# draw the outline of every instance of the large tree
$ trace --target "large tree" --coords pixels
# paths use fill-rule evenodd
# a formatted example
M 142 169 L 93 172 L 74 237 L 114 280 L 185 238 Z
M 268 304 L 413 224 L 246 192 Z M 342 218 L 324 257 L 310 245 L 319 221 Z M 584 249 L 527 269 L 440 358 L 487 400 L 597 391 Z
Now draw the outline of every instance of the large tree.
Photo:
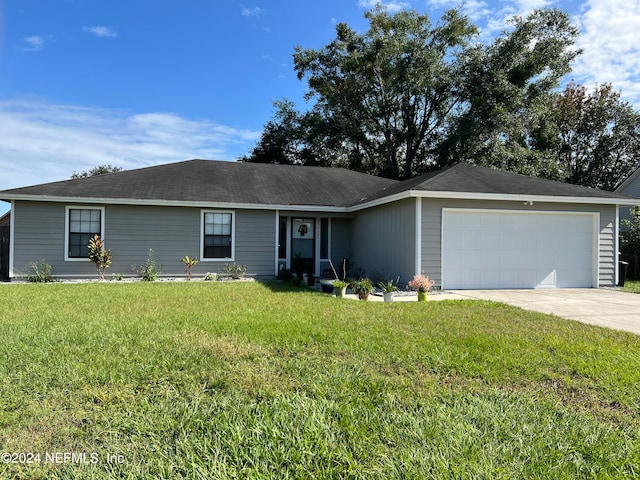
M 369 30 L 361 35 L 342 23 L 336 27 L 336 39 L 320 50 L 305 50 L 297 48 L 294 55 L 294 67 L 300 79 L 306 78 L 309 86 L 307 98 L 315 100 L 314 108 L 328 124 L 329 130 L 342 133 L 342 145 L 347 145 L 349 162 L 357 169 L 396 178 L 407 178 L 413 175 L 423 159 L 430 158 L 447 124 L 449 117 L 459 104 L 457 92 L 460 88 L 460 56 L 476 33 L 476 28 L 454 10 L 447 12 L 438 24 L 433 26 L 428 17 L 413 11 L 401 11 L 393 16 L 380 8 L 364 15 L 369 21 Z
M 535 143 L 532 137 L 548 128 L 548 112 L 551 107 L 554 92 L 563 76 L 570 72 L 571 63 L 580 51 L 572 47 L 578 34 L 576 27 L 572 26 L 567 15 L 555 9 L 535 11 L 525 19 L 517 17 L 512 21 L 513 28 L 505 32 L 488 45 L 480 45 L 467 51 L 462 86 L 460 94 L 464 101 L 462 110 L 450 124 L 446 139 L 439 146 L 439 165 L 446 165 L 453 162 L 462 161 L 491 166 L 536 176 L 556 176 L 556 170 L 552 157 L 546 149 Z
M 585 87 L 571 82 L 556 98 L 550 111 L 551 137 L 543 140 L 558 166 L 558 174 L 561 180 L 571 183 L 608 190 L 615 190 L 640 164 L 640 115 L 629 103 L 622 100 L 619 92 L 614 91 L 611 84 L 599 85 L 589 92 Z
M 299 78 L 307 80 L 309 88 L 306 96 L 311 105 L 306 112 L 298 112 L 290 102 L 279 102 L 275 119 L 268 123 L 262 138 L 247 160 L 266 161 L 273 155 L 273 161 L 343 166 L 393 178 L 407 178 L 430 169 L 461 160 L 501 164 L 511 157 L 520 159 L 529 146 L 519 131 L 518 124 L 530 124 L 546 116 L 539 113 L 550 91 L 567 71 L 576 51 L 569 49 L 577 33 L 565 14 L 556 10 L 536 11 L 525 19 L 516 19 L 513 28 L 488 45 L 477 44 L 477 28 L 455 10 L 448 11 L 434 27 L 427 16 L 410 10 L 391 14 L 379 8 L 365 13 L 370 29 L 361 34 L 341 23 L 336 26 L 336 39 L 319 50 L 295 49 L 294 66 Z

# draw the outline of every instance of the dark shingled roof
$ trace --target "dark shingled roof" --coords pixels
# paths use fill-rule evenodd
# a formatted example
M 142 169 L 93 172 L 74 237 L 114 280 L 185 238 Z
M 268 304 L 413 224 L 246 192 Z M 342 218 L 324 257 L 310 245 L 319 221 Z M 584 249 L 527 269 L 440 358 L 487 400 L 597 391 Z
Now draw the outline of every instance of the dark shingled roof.
M 240 204 L 342 207 L 351 207 L 396 194 L 411 191 L 541 196 L 630 200 L 625 195 L 526 176 L 462 163 L 418 177 L 401 182 L 339 168 L 310 167 L 201 160 L 180 162 L 78 179 L 69 180 L 1 191 L 0 198 L 12 198 L 16 195 L 56 198 L 128 200 L 210 203 L 236 203 Z
M 566 197 L 589 198 L 628 199 L 628 197 L 611 192 L 508 172 L 463 163 L 459 163 L 450 167 L 404 181 L 388 187 L 366 200 L 371 200 L 388 196 L 410 190 L 436 192 L 473 193 L 507 195 L 528 195 Z
M 339 168 L 310 167 L 203 160 L 191 160 L 181 162 L 84 178 L 63 181 L 1 191 L 0 198 L 4 195 L 35 195 L 49 197 L 154 200 L 183 202 L 269 204 L 276 205 L 327 206 L 343 207 L 356 203 L 371 193 L 399 182 Z

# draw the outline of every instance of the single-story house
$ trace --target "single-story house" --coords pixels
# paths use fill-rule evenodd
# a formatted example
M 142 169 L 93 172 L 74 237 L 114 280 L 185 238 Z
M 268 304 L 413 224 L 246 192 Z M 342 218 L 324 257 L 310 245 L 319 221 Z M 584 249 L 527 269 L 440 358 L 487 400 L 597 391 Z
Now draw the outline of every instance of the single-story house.
M 316 276 L 329 268 L 329 258 L 339 271 L 345 257 L 368 275 L 396 279 L 404 286 L 416 273 L 426 273 L 443 289 L 593 287 L 616 285 L 618 273 L 618 207 L 640 203 L 623 195 L 460 163 L 407 181 L 397 181 L 337 168 L 310 167 L 201 160 L 189 161 L 0 191 L 0 199 L 11 202 L 10 278 L 24 277 L 28 263 L 45 259 L 57 278 L 95 277 L 96 273 L 86 254 L 89 237 L 99 234 L 113 254 L 112 273 L 131 274 L 131 265 L 144 263 L 150 248 L 165 275 L 176 276 L 184 274 L 183 256 L 197 256 L 200 261 L 193 269 L 194 275 L 223 271 L 226 262 L 247 265 L 247 273 L 259 278 L 274 278 L 281 268 L 291 268 L 294 263 L 304 261 Z

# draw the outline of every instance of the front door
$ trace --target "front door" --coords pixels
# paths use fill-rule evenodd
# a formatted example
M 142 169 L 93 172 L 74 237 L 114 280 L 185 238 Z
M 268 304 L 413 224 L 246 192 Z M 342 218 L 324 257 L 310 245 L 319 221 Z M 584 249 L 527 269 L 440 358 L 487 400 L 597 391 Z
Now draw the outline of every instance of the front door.
M 292 218 L 291 229 L 291 270 L 300 276 L 306 273 L 313 274 L 315 267 L 315 219 L 311 218 Z

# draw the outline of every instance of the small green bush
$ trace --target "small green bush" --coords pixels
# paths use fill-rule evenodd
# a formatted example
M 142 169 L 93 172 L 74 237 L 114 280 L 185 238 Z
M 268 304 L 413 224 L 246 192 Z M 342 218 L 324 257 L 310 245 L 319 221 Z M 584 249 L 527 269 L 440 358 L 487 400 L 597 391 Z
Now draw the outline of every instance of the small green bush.
M 147 281 L 151 282 L 156 280 L 162 271 L 162 265 L 157 263 L 154 257 L 153 250 L 149 248 L 149 253 L 147 258 L 144 264 L 138 265 L 132 265 L 132 269 L 135 273 L 141 277 L 143 281 Z
M 112 261 L 111 251 L 109 249 L 105 249 L 103 239 L 97 234 L 92 238 L 90 240 L 88 246 L 89 259 L 95 264 L 98 275 L 101 280 L 105 280 L 105 270 L 111 265 Z
M 239 265 L 234 262 L 233 264 L 225 264 L 224 270 L 225 274 L 233 279 L 238 280 L 243 278 L 246 272 L 247 268 L 245 265 Z
M 27 275 L 27 281 L 31 283 L 46 283 L 53 282 L 52 270 L 52 266 L 47 263 L 43 260 L 37 262 L 30 262 L 27 266 L 28 270 Z
M 285 268 L 281 270 L 280 271 L 278 275 L 279 279 L 286 282 L 290 282 L 293 276 L 291 270 Z
M 218 279 L 218 275 L 215 273 L 207 272 L 204 277 L 204 281 L 215 281 Z
M 196 257 L 192 258 L 188 256 L 186 256 L 181 259 L 181 262 L 185 264 L 186 268 L 185 271 L 188 280 L 192 280 L 192 267 L 199 263 L 198 259 Z

